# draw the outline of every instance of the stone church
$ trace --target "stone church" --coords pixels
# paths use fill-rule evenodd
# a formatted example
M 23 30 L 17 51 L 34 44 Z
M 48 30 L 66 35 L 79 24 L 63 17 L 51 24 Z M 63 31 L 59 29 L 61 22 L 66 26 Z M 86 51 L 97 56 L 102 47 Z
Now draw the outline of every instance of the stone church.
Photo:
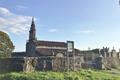
M 36 35 L 36 30 L 35 26 L 34 19 L 32 19 L 31 27 L 29 33 L 29 39 L 26 44 L 26 52 L 27 56 L 35 57 L 48 56 L 65 57 L 63 56 L 67 55 L 67 42 L 63 42 L 51 41 L 37 40 Z M 75 49 L 75 52 L 79 53 L 79 50 L 77 49 Z M 69 55 L 72 56 L 72 55 L 73 54 Z

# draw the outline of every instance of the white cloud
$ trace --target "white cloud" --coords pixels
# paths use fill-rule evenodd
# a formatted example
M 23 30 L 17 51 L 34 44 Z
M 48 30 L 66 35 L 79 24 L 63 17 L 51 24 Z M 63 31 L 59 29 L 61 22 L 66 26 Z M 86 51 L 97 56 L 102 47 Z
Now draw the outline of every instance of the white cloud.
M 95 33 L 95 31 L 91 30 L 81 30 L 83 31 L 79 31 L 79 33 L 88 34 Z
M 28 7 L 21 5 L 20 5 L 15 6 L 19 9 L 27 9 Z
M 0 15 L 7 16 L 11 16 L 12 14 L 8 9 L 1 7 L 0 8 Z
M 26 16 L 20 15 L 13 13 L 9 10 L 6 8 L 0 7 L 0 30 L 10 33 L 19 34 L 24 33 L 28 30 L 30 26 L 31 20 L 32 17 L 30 16 Z
M 52 33 L 53 32 L 57 32 L 57 29 L 50 29 L 47 31 Z

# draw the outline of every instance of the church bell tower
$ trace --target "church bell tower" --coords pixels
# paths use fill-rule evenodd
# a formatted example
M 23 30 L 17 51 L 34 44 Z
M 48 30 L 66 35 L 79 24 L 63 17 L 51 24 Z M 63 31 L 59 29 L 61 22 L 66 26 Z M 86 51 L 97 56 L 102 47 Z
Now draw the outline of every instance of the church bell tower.
M 36 31 L 35 27 L 34 18 L 32 18 L 32 21 L 29 33 L 29 39 L 26 44 L 26 50 L 27 56 L 33 56 L 31 57 L 35 56 L 36 48 L 35 42 L 37 41 L 36 36 Z
M 29 36 L 29 41 L 33 41 L 36 40 L 36 31 L 35 27 L 34 18 L 32 18 L 31 29 L 30 27 Z

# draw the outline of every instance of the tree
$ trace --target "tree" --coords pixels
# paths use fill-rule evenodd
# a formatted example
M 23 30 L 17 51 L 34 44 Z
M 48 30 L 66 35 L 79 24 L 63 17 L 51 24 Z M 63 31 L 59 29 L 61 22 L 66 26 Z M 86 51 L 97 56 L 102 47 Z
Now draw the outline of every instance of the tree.
M 0 58 L 4 58 L 12 56 L 11 55 L 13 50 L 14 50 L 14 46 L 8 35 L 9 34 L 7 34 L 4 32 L 0 31 Z

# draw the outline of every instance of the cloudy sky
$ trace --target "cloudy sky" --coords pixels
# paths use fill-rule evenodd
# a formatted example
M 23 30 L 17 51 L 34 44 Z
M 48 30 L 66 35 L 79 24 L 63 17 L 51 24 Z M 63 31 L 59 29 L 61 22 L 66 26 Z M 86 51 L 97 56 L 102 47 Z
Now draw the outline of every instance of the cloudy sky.
M 120 7 L 118 1 L 119 0 L 0 0 L 0 30 L 3 31 L 7 32 L 12 40 L 15 46 L 15 51 L 24 51 L 25 49 L 25 44 L 28 39 L 28 34 L 31 22 L 31 17 L 35 18 L 36 27 L 37 31 L 37 39 L 41 40 L 60 41 L 64 41 L 71 40 L 75 41 L 75 47 L 81 50 L 86 49 L 89 47 L 92 49 L 95 48 L 101 48 L 104 46 L 110 47 L 112 49 L 113 45 L 116 49 L 120 49 Z

